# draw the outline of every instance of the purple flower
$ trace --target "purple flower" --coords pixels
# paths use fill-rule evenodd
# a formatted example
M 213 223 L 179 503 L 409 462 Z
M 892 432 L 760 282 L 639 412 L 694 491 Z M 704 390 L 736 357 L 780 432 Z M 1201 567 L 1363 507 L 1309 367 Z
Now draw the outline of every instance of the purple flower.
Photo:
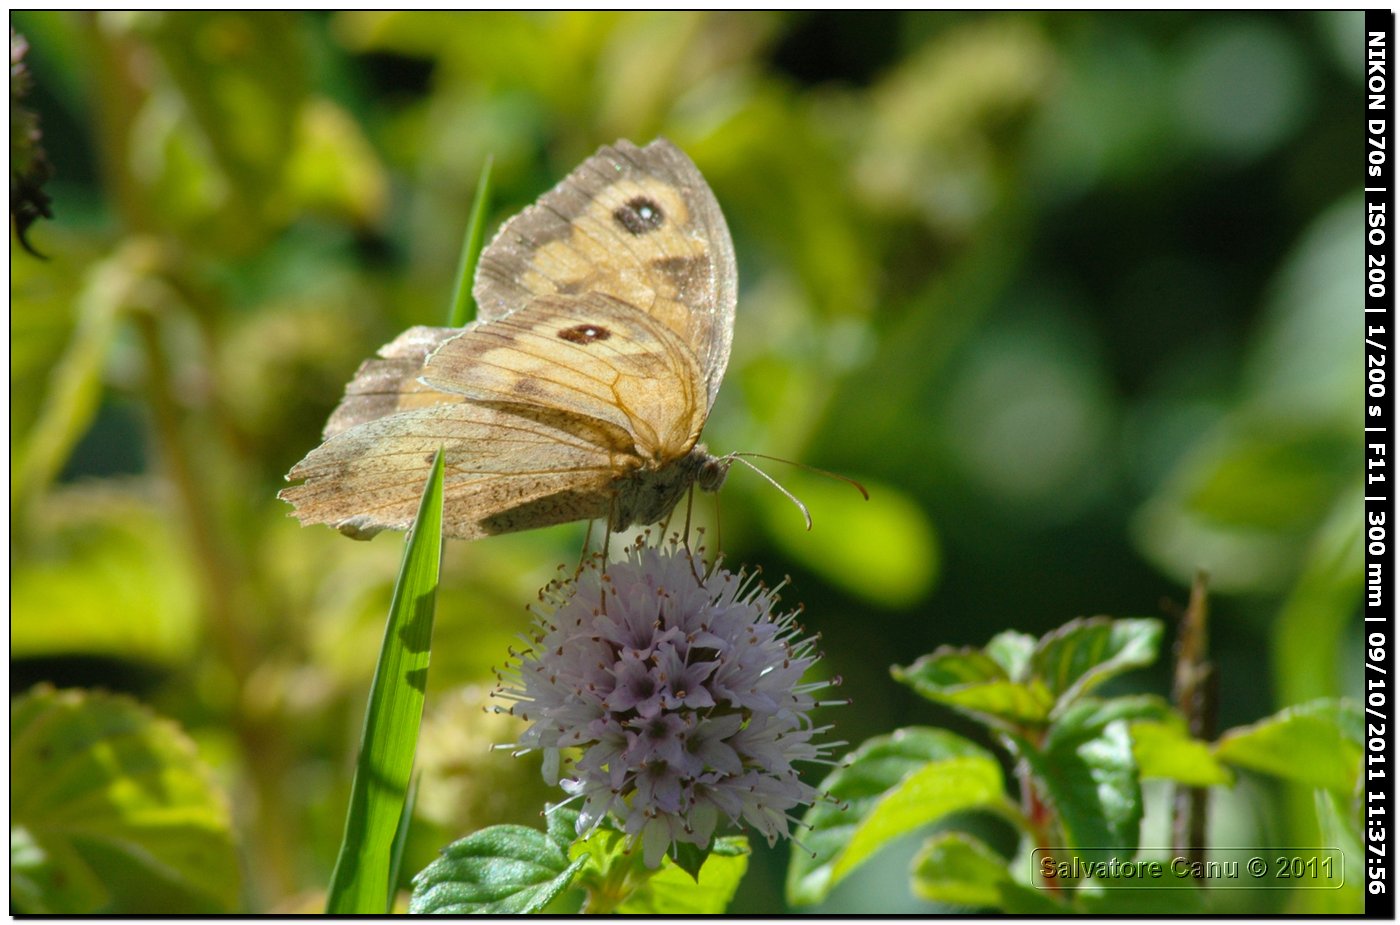
M 794 808 L 812 803 L 819 793 L 801 781 L 792 763 L 825 759 L 828 747 L 812 741 L 829 727 L 814 727 L 809 715 L 827 681 L 800 682 L 816 659 L 811 639 L 800 638 L 794 612 L 776 614 L 777 595 L 744 573 L 706 567 L 701 555 L 672 542 L 661 547 L 631 546 L 624 560 L 605 566 L 591 560 L 572 581 L 551 583 L 542 593 L 529 645 L 497 693 L 516 702 L 510 711 L 530 724 L 519 740 L 522 749 L 543 751 L 546 776 L 582 801 L 578 829 L 581 835 L 611 813 L 625 833 L 642 844 L 645 862 L 653 868 L 677 841 L 705 848 L 722 820 L 754 827 L 772 844 L 788 834 Z M 561 749 L 582 749 L 568 775 L 560 779 Z

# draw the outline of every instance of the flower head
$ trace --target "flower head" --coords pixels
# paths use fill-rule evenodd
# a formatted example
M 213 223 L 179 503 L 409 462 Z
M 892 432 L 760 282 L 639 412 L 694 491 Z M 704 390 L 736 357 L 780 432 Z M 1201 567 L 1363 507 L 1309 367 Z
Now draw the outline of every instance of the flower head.
M 720 822 L 752 825 L 771 843 L 788 834 L 792 808 L 814 802 L 818 792 L 800 780 L 793 762 L 824 758 L 827 747 L 811 740 L 826 729 L 814 727 L 808 715 L 816 703 L 812 696 L 829 682 L 800 683 L 816 659 L 810 638 L 800 638 L 794 613 L 776 614 L 777 595 L 744 573 L 706 567 L 700 554 L 672 542 L 661 547 L 631 546 L 624 560 L 603 566 L 592 560 L 570 581 L 553 583 L 541 593 L 530 645 L 498 693 L 516 701 L 511 711 L 531 724 L 520 738 L 521 747 L 544 751 L 546 778 L 559 778 L 562 749 L 578 748 L 583 752 L 561 784 L 582 801 L 578 830 L 583 833 L 611 813 L 626 834 L 642 843 L 646 863 L 654 867 L 673 844 L 686 841 L 705 849 Z

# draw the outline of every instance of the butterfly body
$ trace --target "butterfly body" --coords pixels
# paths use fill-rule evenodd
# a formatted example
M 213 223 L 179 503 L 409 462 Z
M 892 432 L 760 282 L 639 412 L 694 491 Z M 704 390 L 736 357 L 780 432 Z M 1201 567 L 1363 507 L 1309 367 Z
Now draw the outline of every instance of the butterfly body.
M 717 202 L 692 162 L 667 141 L 642 148 L 624 142 L 602 149 L 533 205 L 506 223 L 481 256 L 474 288 L 480 318 L 464 329 L 411 328 L 360 367 L 324 431 L 325 442 L 294 467 L 288 478 L 303 480 L 281 493 L 304 523 L 327 523 L 356 538 L 410 526 L 436 448 L 444 448 L 444 533 L 466 539 L 576 520 L 606 518 L 612 530 L 662 521 L 691 486 L 717 491 L 729 464 L 697 443 L 728 361 L 737 281 L 732 244 Z

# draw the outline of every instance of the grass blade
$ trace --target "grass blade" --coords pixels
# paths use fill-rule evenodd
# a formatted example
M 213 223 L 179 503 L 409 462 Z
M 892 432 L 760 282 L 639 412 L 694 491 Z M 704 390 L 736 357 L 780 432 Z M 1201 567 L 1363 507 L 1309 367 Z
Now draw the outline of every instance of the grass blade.
M 459 262 L 457 283 L 448 320 L 449 327 L 462 327 L 475 318 L 476 308 L 471 292 L 476 268 L 482 247 L 486 214 L 489 206 L 492 159 L 489 154 L 483 165 L 473 202 L 469 224 L 463 245 Z
M 421 777 L 421 773 L 414 774 L 405 797 L 404 806 L 391 848 L 390 864 L 387 879 L 389 904 L 391 913 L 396 890 L 401 878 L 403 860 L 407 845 L 412 818 L 416 805 Z
M 439 450 L 426 486 L 416 520 L 406 542 L 405 553 L 391 603 L 382 649 L 371 689 L 342 844 L 328 892 L 328 914 L 385 914 L 391 901 L 389 878 L 393 845 L 405 807 L 422 713 L 441 556 L 442 492 L 443 458 Z

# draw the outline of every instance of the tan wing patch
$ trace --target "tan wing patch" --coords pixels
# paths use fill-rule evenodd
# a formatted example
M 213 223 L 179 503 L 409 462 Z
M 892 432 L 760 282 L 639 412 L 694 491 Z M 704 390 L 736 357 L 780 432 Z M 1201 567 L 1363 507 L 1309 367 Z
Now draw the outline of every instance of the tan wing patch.
M 688 311 L 675 277 L 661 273 L 658 267 L 680 261 L 704 264 L 708 250 L 705 240 L 688 236 L 689 211 L 676 190 L 657 180 L 648 178 L 640 180 L 621 180 L 603 189 L 572 221 L 569 237 L 548 241 L 535 252 L 531 264 L 519 281 L 532 292 L 540 295 L 556 292 L 602 292 L 652 313 L 680 336 L 686 336 Z

